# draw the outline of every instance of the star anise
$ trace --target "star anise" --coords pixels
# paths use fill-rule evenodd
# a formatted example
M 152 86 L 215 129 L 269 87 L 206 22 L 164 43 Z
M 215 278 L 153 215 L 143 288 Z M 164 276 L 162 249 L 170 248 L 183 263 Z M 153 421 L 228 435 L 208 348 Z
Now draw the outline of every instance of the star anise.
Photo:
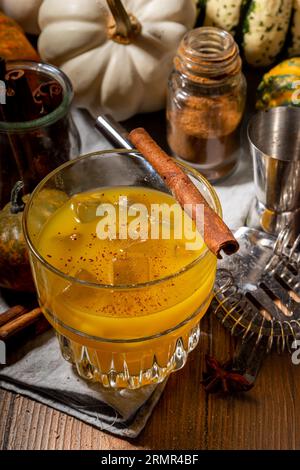
M 245 392 L 250 390 L 254 384 L 249 382 L 244 375 L 246 371 L 235 370 L 233 366 L 233 362 L 229 361 L 224 364 L 220 364 L 220 362 L 211 356 L 205 355 L 207 371 L 203 373 L 203 379 L 201 383 L 203 384 L 207 393 L 213 393 L 222 392 L 226 394 L 232 394 L 238 392 Z

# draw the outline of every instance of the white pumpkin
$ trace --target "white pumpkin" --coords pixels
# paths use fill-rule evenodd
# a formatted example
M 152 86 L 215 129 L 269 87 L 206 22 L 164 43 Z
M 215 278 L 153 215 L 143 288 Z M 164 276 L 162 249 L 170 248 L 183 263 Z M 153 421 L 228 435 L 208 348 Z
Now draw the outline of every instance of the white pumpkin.
M 41 30 L 38 45 L 39 53 L 43 59 L 60 67 L 70 78 L 74 87 L 77 104 L 88 109 L 95 116 L 102 111 L 110 113 L 118 120 L 124 120 L 139 112 L 150 112 L 158 110 L 164 106 L 167 81 L 172 65 L 172 60 L 183 34 L 194 25 L 196 17 L 195 0 L 124 0 L 121 4 L 120 0 L 44 0 L 39 13 L 39 23 Z M 122 13 L 122 3 L 125 20 L 121 21 Z M 128 31 L 128 18 L 131 29 L 130 35 Z
M 39 34 L 38 17 L 39 9 L 43 1 L 44 0 L 0 0 L 0 9 L 8 16 L 16 20 L 18 24 L 20 24 L 24 31 L 31 34 Z

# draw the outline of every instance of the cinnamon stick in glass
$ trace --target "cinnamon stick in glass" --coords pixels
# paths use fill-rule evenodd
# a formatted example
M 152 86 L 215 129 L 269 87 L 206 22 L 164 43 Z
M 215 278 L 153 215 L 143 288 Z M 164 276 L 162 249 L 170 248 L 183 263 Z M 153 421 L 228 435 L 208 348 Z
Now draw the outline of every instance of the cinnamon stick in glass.
M 3 80 L 4 80 L 5 75 L 6 71 L 6 62 L 4 58 L 0 56 L 0 79 Z
M 41 84 L 38 88 L 34 90 L 33 95 L 34 99 L 36 103 L 42 105 L 43 114 L 47 114 L 53 111 L 61 104 L 63 97 L 63 93 L 61 85 L 56 81 L 50 81 Z
M 6 62 L 4 58 L 0 57 L 0 77 L 1 85 L 0 83 L 1 89 L 0 87 L 0 92 L 6 94 L 5 73 L 6 75 Z M 0 98 L 0 120 L 3 120 L 4 122 L 5 117 L 4 110 L 3 106 L 5 106 L 6 98 L 6 96 L 0 96 L 1 100 Z M 4 87 L 3 85 L 4 83 Z
M 2 116 L 2 120 L 6 122 L 13 122 L 16 116 L 16 112 L 17 106 L 15 92 L 12 88 L 7 88 L 6 91 L 6 102 L 4 106 L 3 107 Z
M 222 258 L 221 253 L 222 249 L 228 255 L 235 253 L 239 247 L 238 243 L 230 230 L 219 216 L 209 205 L 206 200 L 189 178 L 176 163 L 173 158 L 166 154 L 143 128 L 137 128 L 130 132 L 129 137 L 132 143 L 148 161 L 163 179 L 172 192 L 175 198 L 184 210 L 186 210 L 186 205 L 192 205 L 192 211 L 190 216 L 197 224 L 197 205 L 203 205 L 204 211 L 204 220 L 200 222 L 204 223 L 204 234 L 203 227 L 197 227 L 210 251 L 215 254 L 218 258 Z
M 62 88 L 60 84 L 55 82 L 50 85 L 50 95 L 52 102 L 52 109 L 54 110 L 61 104 L 63 97 L 63 93 Z
M 11 121 L 20 122 L 28 121 L 36 119 L 40 117 L 41 111 L 41 105 L 35 102 L 32 93 L 31 89 L 27 80 L 26 74 L 24 70 L 20 69 L 13 69 L 6 73 L 5 79 L 7 83 L 7 86 L 11 88 L 15 93 L 15 101 L 16 105 L 14 109 L 12 110 L 13 114 L 13 118 L 10 119 Z

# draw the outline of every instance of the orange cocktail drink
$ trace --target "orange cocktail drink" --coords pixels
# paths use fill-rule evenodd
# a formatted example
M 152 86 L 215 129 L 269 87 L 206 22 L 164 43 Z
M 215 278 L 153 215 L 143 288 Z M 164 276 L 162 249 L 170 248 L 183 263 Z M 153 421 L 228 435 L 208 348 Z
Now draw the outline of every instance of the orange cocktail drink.
M 171 372 L 180 368 L 185 364 L 188 353 L 196 346 L 199 338 L 199 322 L 209 306 L 216 273 L 216 258 L 207 248 L 192 222 L 185 224 L 186 216 L 160 180 L 149 168 L 141 156 L 116 151 L 109 153 L 90 155 L 62 166 L 41 183 L 35 191 L 27 208 L 25 230 L 31 253 L 31 259 L 40 303 L 45 315 L 57 332 L 63 356 L 75 364 L 81 377 L 101 382 L 104 386 L 114 388 L 134 388 L 161 381 Z M 218 200 L 209 184 L 194 172 L 183 166 L 214 208 L 220 212 Z M 54 208 L 44 216 L 42 206 L 46 195 Z M 113 179 L 111 172 L 114 167 L 123 169 L 119 175 Z

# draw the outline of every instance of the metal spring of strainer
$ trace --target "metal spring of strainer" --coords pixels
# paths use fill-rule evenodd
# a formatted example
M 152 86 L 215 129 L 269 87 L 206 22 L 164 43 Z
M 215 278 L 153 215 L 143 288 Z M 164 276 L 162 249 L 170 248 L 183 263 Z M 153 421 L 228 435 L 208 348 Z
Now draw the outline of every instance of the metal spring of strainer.
M 241 345 L 235 355 L 234 361 L 247 370 L 252 370 L 251 375 L 255 378 L 258 372 L 263 356 L 275 348 L 279 354 L 287 350 L 291 353 L 296 340 L 300 338 L 300 233 L 296 239 L 292 239 L 292 231 L 287 228 L 281 231 L 277 239 L 272 236 L 260 231 L 246 227 L 241 227 L 235 235 L 240 245 L 240 249 L 238 253 L 221 261 L 217 274 L 212 310 L 223 326 L 230 330 L 231 334 L 242 339 Z

